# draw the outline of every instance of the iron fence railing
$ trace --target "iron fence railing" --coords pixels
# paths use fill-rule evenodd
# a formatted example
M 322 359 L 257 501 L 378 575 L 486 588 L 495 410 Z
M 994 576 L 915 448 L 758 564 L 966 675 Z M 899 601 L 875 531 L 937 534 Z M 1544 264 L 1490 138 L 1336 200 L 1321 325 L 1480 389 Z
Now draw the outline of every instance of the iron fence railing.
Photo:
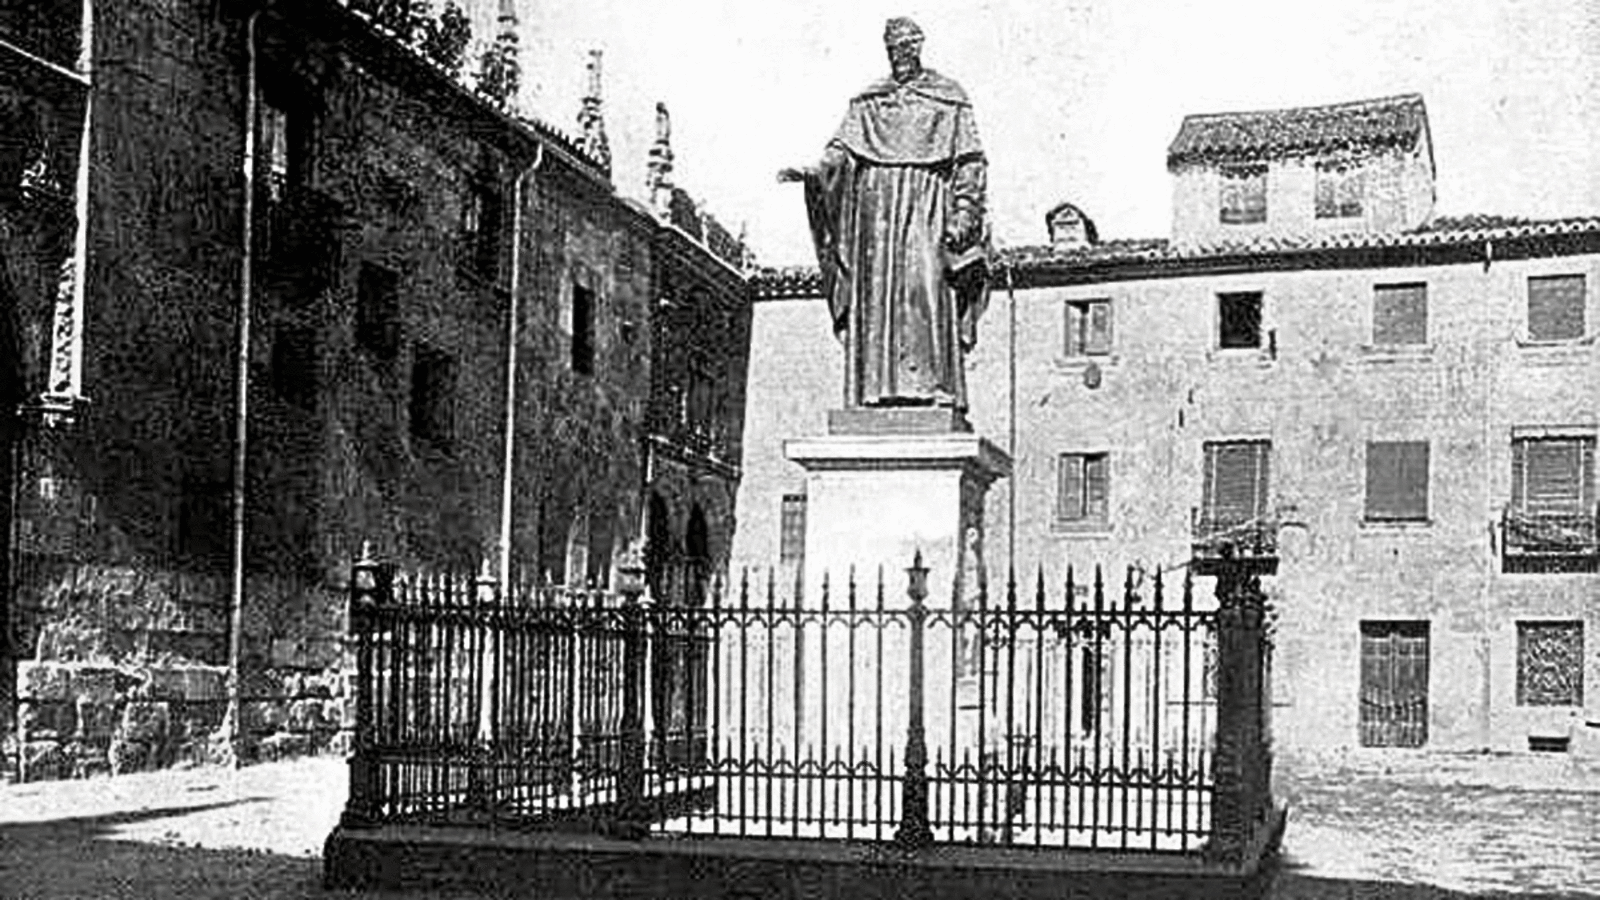
M 1175 598 L 1161 579 L 1108 591 L 1099 572 L 1083 587 L 1069 570 L 1060 589 L 1007 587 L 1003 598 L 931 607 L 926 602 L 926 570 L 915 564 L 909 591 L 850 579 L 797 598 L 744 578 L 733 591 L 712 586 L 701 605 L 656 604 L 641 595 L 498 588 L 491 578 L 422 578 L 364 559 L 354 569 L 351 620 L 357 655 L 357 711 L 347 825 L 409 822 L 591 828 L 638 836 L 653 833 L 1016 845 L 1229 853 L 1252 838 L 1270 807 L 1270 756 L 1266 735 L 1264 599 L 1248 575 L 1219 579 L 1218 603 L 1198 603 L 1189 577 Z M 1205 688 L 1208 658 L 1216 666 L 1215 700 Z

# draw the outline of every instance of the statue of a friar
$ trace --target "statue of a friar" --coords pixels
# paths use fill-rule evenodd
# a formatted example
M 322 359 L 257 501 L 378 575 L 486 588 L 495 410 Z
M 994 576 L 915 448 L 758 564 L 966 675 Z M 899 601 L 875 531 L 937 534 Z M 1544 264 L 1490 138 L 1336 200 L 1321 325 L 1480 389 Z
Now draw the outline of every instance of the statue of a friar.
M 803 181 L 810 224 L 835 331 L 846 348 L 845 406 L 932 405 L 967 409 L 962 359 L 975 343 L 977 321 L 987 303 L 988 247 L 985 208 L 986 165 L 969 99 L 958 83 L 921 65 L 922 30 L 908 18 L 892 18 L 883 33 L 892 73 L 852 97 L 843 121 L 817 166 L 779 171 L 779 181 Z

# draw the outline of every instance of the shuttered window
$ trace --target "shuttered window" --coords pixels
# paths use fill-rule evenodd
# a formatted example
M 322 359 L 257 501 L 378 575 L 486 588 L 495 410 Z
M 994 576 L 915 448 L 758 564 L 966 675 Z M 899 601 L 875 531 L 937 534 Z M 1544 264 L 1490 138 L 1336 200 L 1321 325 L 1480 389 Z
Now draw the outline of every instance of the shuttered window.
M 1266 165 L 1261 165 L 1225 166 L 1220 173 L 1220 221 L 1225 224 L 1244 224 L 1265 222 L 1267 211 L 1266 180 Z
M 1373 343 L 1380 346 L 1387 345 L 1425 344 L 1427 340 L 1427 292 L 1425 284 L 1404 284 L 1400 285 L 1378 285 L 1374 291 L 1373 318 Z
M 1425 521 L 1428 516 L 1429 444 L 1424 442 L 1368 442 L 1367 449 L 1366 519 L 1376 521 Z
M 1107 453 L 1090 454 L 1063 454 L 1058 460 L 1058 479 L 1057 520 L 1064 523 L 1093 522 L 1102 523 L 1108 521 L 1109 491 L 1109 466 Z
M 1316 176 L 1315 218 L 1331 218 L 1358 217 L 1362 215 L 1363 184 L 1360 170 L 1345 163 L 1318 163 Z
M 1512 505 L 1518 512 L 1531 517 L 1580 515 L 1594 506 L 1594 437 L 1567 437 L 1563 438 L 1526 438 L 1514 440 L 1512 448 Z
M 1530 277 L 1528 281 L 1528 319 L 1529 335 L 1533 340 L 1548 341 L 1577 339 L 1584 336 L 1586 295 L 1585 275 L 1561 275 L 1556 276 Z
M 1112 332 L 1111 305 L 1109 300 L 1067 301 L 1065 308 L 1065 355 L 1072 357 L 1090 355 L 1105 355 L 1111 353 L 1111 336 Z
M 1205 445 L 1204 500 L 1204 517 L 1210 524 L 1223 526 L 1244 524 L 1263 518 L 1266 512 L 1269 481 L 1269 459 L 1270 443 L 1265 441 L 1209 443 Z

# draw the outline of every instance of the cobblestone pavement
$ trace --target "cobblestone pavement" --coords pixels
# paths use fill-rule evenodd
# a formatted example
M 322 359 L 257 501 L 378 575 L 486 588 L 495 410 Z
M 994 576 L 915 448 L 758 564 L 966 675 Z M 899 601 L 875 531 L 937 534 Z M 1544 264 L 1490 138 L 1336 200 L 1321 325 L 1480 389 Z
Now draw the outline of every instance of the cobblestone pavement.
M 1600 898 L 1600 766 L 1584 766 L 1562 757 L 1496 757 L 1384 752 L 1281 761 L 1277 792 L 1291 804 L 1289 825 L 1279 865 L 1263 886 L 1269 898 L 1463 900 L 1488 896 Z M 346 769 L 342 761 L 323 758 L 229 770 L 199 769 L 68 782 L 0 786 L 0 898 L 317 898 L 350 896 L 320 889 L 320 851 L 344 801 Z M 425 896 L 421 894 L 381 893 L 362 895 L 384 900 Z M 429 895 L 452 899 L 481 894 Z

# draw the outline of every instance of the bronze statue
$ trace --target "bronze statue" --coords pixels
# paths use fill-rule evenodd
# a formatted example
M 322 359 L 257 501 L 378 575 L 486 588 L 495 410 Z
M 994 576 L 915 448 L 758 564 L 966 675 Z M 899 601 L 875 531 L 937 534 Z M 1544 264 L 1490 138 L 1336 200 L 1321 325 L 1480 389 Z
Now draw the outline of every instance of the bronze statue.
M 938 405 L 964 410 L 967 406 L 962 357 L 976 342 L 976 323 L 987 301 L 987 234 L 984 205 L 986 166 L 970 102 L 957 82 L 921 66 L 922 31 L 910 18 L 889 19 L 884 36 L 892 76 L 875 82 L 851 99 L 843 121 L 817 166 L 779 171 L 779 182 L 803 181 L 810 224 L 835 331 L 846 347 L 845 406 Z

